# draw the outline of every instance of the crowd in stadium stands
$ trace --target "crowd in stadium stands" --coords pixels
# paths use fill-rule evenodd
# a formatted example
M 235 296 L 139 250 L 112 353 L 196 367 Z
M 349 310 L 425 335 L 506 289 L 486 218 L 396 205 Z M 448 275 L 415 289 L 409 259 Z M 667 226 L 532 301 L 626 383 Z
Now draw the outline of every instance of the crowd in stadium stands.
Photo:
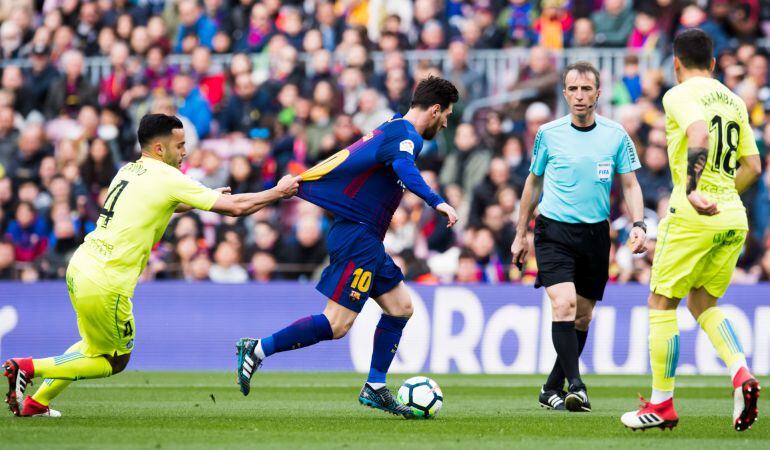
M 350 144 L 396 112 L 406 112 L 414 84 L 430 74 L 442 75 L 457 84 L 462 98 L 447 130 L 425 148 L 418 163 L 428 183 L 460 210 L 461 225 L 447 230 L 445 221 L 413 194 L 405 195 L 384 241 L 409 280 L 420 282 L 534 282 L 536 266 L 533 254 L 521 273 L 510 263 L 518 203 L 528 170 L 533 137 L 540 125 L 555 118 L 561 79 L 552 53 L 571 46 L 629 48 L 621 77 L 603 88 L 603 96 L 611 96 L 616 118 L 633 138 L 644 167 L 637 172 L 648 211 L 650 249 L 645 256 L 633 257 L 625 244 L 630 224 L 617 188 L 613 188 L 611 281 L 648 281 L 658 219 L 666 213 L 671 181 L 667 160 L 665 125 L 661 99 L 668 87 L 662 71 L 641 71 L 637 52 L 670 52 L 671 37 L 680 29 L 700 26 L 716 41 L 717 76 L 746 101 L 765 167 L 761 180 L 743 195 L 752 229 L 734 281 L 741 284 L 770 280 L 770 169 L 770 89 L 768 85 L 768 53 L 754 42 L 770 35 L 770 3 L 758 0 L 706 0 L 691 2 L 672 0 L 202 0 L 3 0 L 0 4 L 0 59 L 3 63 L 0 96 L 0 279 L 36 280 L 63 277 L 69 256 L 95 226 L 110 180 L 122 164 L 139 156 L 134 132 L 140 116 L 152 111 L 180 115 L 185 125 L 188 156 L 181 169 L 208 187 L 231 186 L 234 193 L 265 189 L 286 172 L 296 173 Z M 323 238 L 332 220 L 316 207 L 295 198 L 241 220 L 205 212 L 194 212 L 174 217 L 164 238 L 154 249 L 143 279 L 176 279 L 236 282 L 315 278 L 328 257 Z M 534 88 L 536 98 L 485 110 L 469 123 L 460 122 L 466 100 L 485 96 L 485 77 L 467 65 L 469 51 L 528 46 L 529 58 L 511 89 Z M 449 71 L 426 61 L 408 69 L 402 50 L 448 49 Z M 112 69 L 96 83 L 84 75 L 84 57 L 106 56 Z M 385 70 L 374 71 L 371 51 L 383 51 Z M 169 54 L 190 54 L 190 66 L 172 65 Z M 216 54 L 235 54 L 225 67 L 211 61 Z

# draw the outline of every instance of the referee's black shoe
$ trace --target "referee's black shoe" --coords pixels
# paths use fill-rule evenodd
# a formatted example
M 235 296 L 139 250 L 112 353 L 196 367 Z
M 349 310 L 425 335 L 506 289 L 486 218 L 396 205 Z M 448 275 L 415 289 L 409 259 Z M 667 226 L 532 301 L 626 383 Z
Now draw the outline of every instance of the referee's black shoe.
M 587 394 L 586 387 L 583 385 L 575 386 L 577 385 L 570 385 L 569 391 L 564 400 L 566 409 L 572 412 L 591 412 L 591 406 Z
M 562 411 L 566 409 L 565 406 L 564 399 L 567 393 L 562 390 L 555 390 L 542 386 L 539 396 L 539 403 L 541 407 L 550 410 L 557 410 Z

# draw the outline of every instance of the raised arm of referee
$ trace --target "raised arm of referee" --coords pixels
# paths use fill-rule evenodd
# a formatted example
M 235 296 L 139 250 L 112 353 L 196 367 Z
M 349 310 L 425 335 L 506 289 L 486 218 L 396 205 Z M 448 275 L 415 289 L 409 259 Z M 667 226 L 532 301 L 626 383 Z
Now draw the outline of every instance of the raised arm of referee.
M 609 229 L 609 195 L 614 174 L 619 173 L 625 199 L 634 222 L 630 240 L 635 254 L 643 251 L 646 238 L 642 194 L 634 172 L 640 165 L 633 142 L 620 124 L 598 115 L 595 110 L 600 93 L 599 71 L 589 63 L 578 62 L 567 67 L 563 75 L 563 92 L 571 114 L 541 126 L 535 139 L 532 162 L 521 200 L 517 234 L 511 250 L 514 264 L 523 264 L 528 251 L 526 234 L 529 221 L 537 205 L 540 213 L 535 221 L 534 240 L 538 270 L 536 287 L 545 286 L 552 303 L 552 339 L 558 358 L 540 394 L 540 405 L 550 409 L 567 409 L 571 411 L 591 411 L 586 388 L 580 377 L 578 360 L 586 340 L 594 306 L 602 298 L 608 277 L 610 244 Z M 565 377 L 568 384 L 568 392 L 564 392 Z

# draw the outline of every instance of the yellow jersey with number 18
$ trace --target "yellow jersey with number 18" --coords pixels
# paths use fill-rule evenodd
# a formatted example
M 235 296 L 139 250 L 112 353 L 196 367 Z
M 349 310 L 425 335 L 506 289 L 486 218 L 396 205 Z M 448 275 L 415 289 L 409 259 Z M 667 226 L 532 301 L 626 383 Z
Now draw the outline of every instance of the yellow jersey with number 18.
M 703 229 L 736 229 L 747 230 L 748 226 L 745 208 L 735 187 L 735 178 L 738 160 L 746 155 L 759 154 L 749 121 L 745 103 L 720 82 L 711 78 L 694 77 L 669 90 L 664 96 L 663 103 L 665 111 L 669 161 L 674 187 L 671 195 L 669 212 L 671 216 L 683 219 L 689 225 Z M 686 194 L 688 155 L 688 141 L 685 130 L 697 120 L 703 120 L 709 128 L 709 141 L 708 158 L 696 190 L 717 203 L 720 213 L 713 216 L 699 215 L 688 201 Z
M 176 207 L 181 203 L 203 210 L 210 210 L 220 194 L 191 179 L 175 168 L 155 159 L 144 157 L 121 168 L 111 183 L 95 230 L 88 234 L 73 256 L 70 262 L 79 272 L 104 289 L 131 298 L 136 284 L 146 264 L 153 246 L 162 236 Z

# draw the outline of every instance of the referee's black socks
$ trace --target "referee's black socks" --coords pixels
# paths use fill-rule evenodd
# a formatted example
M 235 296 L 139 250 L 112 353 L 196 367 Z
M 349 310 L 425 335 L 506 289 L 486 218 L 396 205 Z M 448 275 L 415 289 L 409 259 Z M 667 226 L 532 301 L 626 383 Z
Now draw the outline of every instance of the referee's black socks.
M 562 368 L 559 359 L 557 358 L 545 384 L 545 387 L 550 390 L 564 390 L 565 373 Z M 588 331 L 586 331 L 575 329 L 578 342 L 578 355 L 581 355 L 586 343 L 588 335 Z
M 566 321 L 558 322 L 554 321 L 552 324 L 552 338 L 554 346 L 558 356 L 558 361 L 565 375 L 569 385 L 579 386 L 583 386 L 579 371 L 579 346 L 574 321 Z

